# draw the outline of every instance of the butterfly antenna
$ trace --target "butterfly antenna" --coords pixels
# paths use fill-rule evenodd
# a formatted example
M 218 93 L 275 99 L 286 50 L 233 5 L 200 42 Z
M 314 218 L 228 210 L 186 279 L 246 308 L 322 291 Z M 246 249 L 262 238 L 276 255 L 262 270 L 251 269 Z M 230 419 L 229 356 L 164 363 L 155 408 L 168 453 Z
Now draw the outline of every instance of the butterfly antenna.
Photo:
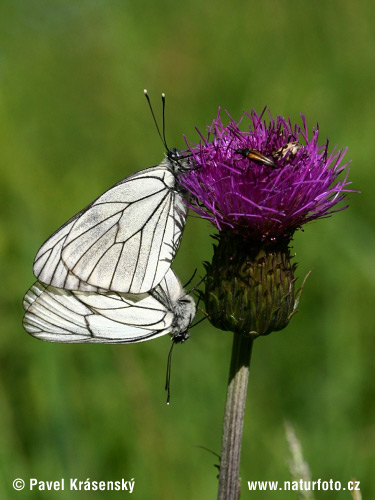
M 144 89 L 144 94 L 147 100 L 153 119 L 159 136 L 163 144 L 167 151 L 169 151 L 165 139 L 165 123 L 164 116 L 165 100 L 165 96 L 166 95 L 162 94 L 163 108 L 163 135 L 161 134 L 159 126 L 156 119 L 150 99 L 148 93 L 147 89 Z
M 170 403 L 170 386 L 171 370 L 171 366 L 172 354 L 175 343 L 174 339 L 173 341 L 172 339 L 172 345 L 169 352 L 168 357 L 167 363 L 166 380 L 165 389 L 167 392 L 167 397 L 166 404 L 169 405 Z
M 163 136 L 162 140 L 164 144 L 167 151 L 169 151 L 169 149 L 167 145 L 165 131 L 165 125 L 166 121 L 165 119 L 166 113 L 165 115 L 166 101 L 166 97 L 164 93 L 162 93 L 162 136 Z

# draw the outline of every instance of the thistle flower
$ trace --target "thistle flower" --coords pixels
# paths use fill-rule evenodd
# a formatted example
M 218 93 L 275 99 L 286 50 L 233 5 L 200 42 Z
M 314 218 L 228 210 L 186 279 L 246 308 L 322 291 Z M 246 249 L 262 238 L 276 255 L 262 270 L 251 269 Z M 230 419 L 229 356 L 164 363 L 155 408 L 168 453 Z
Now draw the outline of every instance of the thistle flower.
M 191 193 L 190 206 L 199 216 L 212 222 L 218 230 L 212 262 L 207 263 L 204 298 L 206 312 L 212 324 L 222 329 L 234 332 L 223 432 L 220 467 L 218 500 L 237 500 L 239 496 L 239 470 L 241 443 L 250 360 L 254 338 L 285 328 L 297 308 L 300 291 L 295 291 L 295 263 L 291 263 L 290 243 L 294 232 L 309 221 L 325 217 L 345 208 L 346 195 L 349 191 L 348 168 L 343 162 L 346 151 L 335 150 L 328 154 L 328 140 L 323 147 L 318 145 L 319 129 L 308 130 L 306 119 L 302 115 L 302 128 L 279 116 L 274 120 L 270 114 L 268 123 L 254 111 L 244 117 L 250 121 L 248 131 L 242 132 L 238 123 L 229 116 L 229 124 L 224 126 L 219 109 L 218 115 L 210 127 L 207 139 L 198 131 L 202 140 L 199 145 L 188 145 L 190 160 L 193 167 L 180 176 L 180 184 Z
M 279 116 L 274 120 L 271 115 L 268 125 L 263 118 L 264 112 L 259 116 L 254 110 L 244 116 L 250 120 L 249 131 L 242 132 L 239 127 L 242 120 L 237 123 L 231 117 L 228 125 L 224 127 L 219 109 L 218 115 L 210 127 L 207 139 L 199 132 L 203 142 L 198 146 L 188 146 L 196 168 L 182 179 L 182 184 L 192 195 L 191 208 L 202 217 L 211 221 L 221 231 L 228 230 L 256 243 L 290 239 L 295 231 L 308 221 L 327 216 L 338 210 L 343 210 L 346 206 L 336 207 L 345 200 L 348 185 L 346 164 L 342 164 L 346 151 L 333 151 L 328 157 L 328 140 L 322 148 L 318 146 L 319 128 L 313 129 L 310 137 L 305 117 L 302 116 L 302 128 Z M 255 155 L 246 156 L 245 151 L 262 153 L 258 161 Z M 344 179 L 335 183 L 339 175 L 346 170 Z M 273 166 L 265 163 L 267 158 Z
M 229 116 L 229 124 L 225 126 L 222 122 L 220 108 L 217 117 L 209 128 L 207 139 L 198 131 L 202 140 L 201 144 L 188 146 L 194 168 L 181 177 L 181 185 L 191 193 L 190 208 L 203 218 L 212 222 L 219 230 L 212 263 L 206 264 L 207 274 L 205 296 L 206 310 L 211 322 L 219 328 L 256 337 L 284 328 L 295 311 L 299 296 L 294 289 L 296 265 L 291 263 L 289 244 L 294 232 L 309 221 L 329 216 L 334 212 L 346 208 L 345 201 L 348 190 L 348 167 L 343 161 L 346 151 L 335 150 L 328 154 L 328 141 L 322 146 L 318 145 L 319 127 L 309 132 L 306 120 L 302 115 L 302 128 L 279 116 L 274 120 L 270 114 L 268 124 L 264 117 L 264 110 L 259 116 L 254 110 L 244 117 L 249 120 L 249 128 L 244 132 L 240 130 L 241 121 L 237 122 Z M 338 180 L 341 173 L 344 179 Z

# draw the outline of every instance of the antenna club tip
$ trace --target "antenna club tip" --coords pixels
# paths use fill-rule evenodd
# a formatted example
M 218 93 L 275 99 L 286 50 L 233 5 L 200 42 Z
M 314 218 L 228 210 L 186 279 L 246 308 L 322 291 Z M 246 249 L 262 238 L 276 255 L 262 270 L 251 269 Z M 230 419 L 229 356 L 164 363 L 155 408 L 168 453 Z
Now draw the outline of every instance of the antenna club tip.
M 162 93 L 161 95 L 164 100 L 165 98 L 165 93 Z
M 147 89 L 144 89 L 144 94 L 147 95 L 148 95 L 148 93 Z

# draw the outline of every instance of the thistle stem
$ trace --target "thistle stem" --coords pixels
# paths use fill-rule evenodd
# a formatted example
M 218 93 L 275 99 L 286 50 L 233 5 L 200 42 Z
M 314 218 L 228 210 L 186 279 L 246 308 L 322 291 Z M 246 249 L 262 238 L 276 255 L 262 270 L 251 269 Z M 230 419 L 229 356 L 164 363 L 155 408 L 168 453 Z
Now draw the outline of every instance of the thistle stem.
M 247 389 L 253 340 L 249 337 L 234 332 L 232 353 L 223 428 L 222 451 L 221 456 L 219 481 L 218 500 L 238 500 L 240 495 L 240 482 L 239 473 L 241 446 Z

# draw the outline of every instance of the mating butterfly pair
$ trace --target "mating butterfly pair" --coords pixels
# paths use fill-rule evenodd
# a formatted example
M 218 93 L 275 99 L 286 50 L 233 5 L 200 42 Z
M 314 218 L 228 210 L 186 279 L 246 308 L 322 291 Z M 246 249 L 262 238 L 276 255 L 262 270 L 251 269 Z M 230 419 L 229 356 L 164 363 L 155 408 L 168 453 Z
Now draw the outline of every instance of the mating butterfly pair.
M 178 182 L 179 173 L 187 169 L 186 161 L 177 150 L 169 150 L 163 138 L 168 154 L 160 165 L 143 170 L 119 182 L 62 226 L 40 248 L 34 262 L 34 273 L 38 280 L 25 295 L 24 302 L 25 313 L 23 324 L 26 331 L 35 337 L 46 341 L 74 343 L 130 343 L 146 341 L 169 333 L 175 343 L 188 339 L 188 331 L 197 310 L 193 298 L 186 294 L 171 268 L 171 264 L 178 249 L 187 215 L 186 194 Z

